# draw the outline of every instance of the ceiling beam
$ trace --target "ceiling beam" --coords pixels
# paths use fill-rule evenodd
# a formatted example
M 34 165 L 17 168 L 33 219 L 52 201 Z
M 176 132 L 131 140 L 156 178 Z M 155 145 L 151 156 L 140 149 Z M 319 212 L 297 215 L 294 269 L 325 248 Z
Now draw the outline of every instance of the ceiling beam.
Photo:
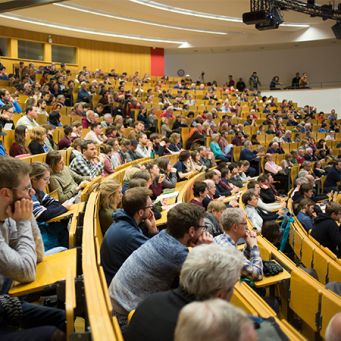
M 9 1 L 0 3 L 0 13 L 13 11 L 22 9 L 27 8 L 33 7 L 50 4 L 53 3 L 65 1 L 66 0 L 16 0 L 12 1 Z

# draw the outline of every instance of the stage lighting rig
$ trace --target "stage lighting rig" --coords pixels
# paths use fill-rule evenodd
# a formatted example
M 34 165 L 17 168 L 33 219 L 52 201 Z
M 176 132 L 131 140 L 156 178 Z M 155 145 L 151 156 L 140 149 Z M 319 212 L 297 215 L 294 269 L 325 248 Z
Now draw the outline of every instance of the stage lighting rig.
M 332 28 L 333 31 L 337 39 L 340 39 L 339 35 L 341 23 L 341 3 L 338 4 L 337 8 L 330 4 L 325 4 L 321 6 L 315 4 L 315 0 L 299 1 L 301 0 L 250 0 L 250 12 L 243 13 L 243 23 L 250 25 L 254 25 L 258 30 L 277 29 L 282 22 L 283 24 L 283 19 L 281 11 L 286 10 L 292 10 L 298 12 L 307 14 L 313 17 L 320 17 L 324 20 L 332 19 L 337 22 Z
M 250 7 L 251 11 L 243 14 L 243 20 L 244 24 L 253 25 L 253 23 L 258 30 L 262 30 L 277 29 L 282 22 L 283 24 L 283 18 L 281 13 L 280 6 L 276 6 L 274 0 L 250 0 Z

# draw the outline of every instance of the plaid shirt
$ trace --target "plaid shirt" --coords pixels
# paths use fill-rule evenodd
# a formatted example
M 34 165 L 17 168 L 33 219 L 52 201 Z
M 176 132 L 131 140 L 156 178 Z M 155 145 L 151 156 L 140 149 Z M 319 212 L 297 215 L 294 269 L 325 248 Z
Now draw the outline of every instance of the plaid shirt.
M 246 245 L 243 251 L 244 259 L 244 265 L 242 269 L 242 276 L 248 277 L 256 281 L 261 280 L 263 276 L 263 265 L 258 246 L 254 246 L 250 249 L 248 245 Z M 227 247 L 231 247 L 236 248 L 236 244 L 227 233 L 224 233 L 214 238 L 215 243 L 222 246 Z
M 93 178 L 102 173 L 104 166 L 102 162 L 98 162 L 97 164 L 86 159 L 85 159 L 83 155 L 79 155 L 73 159 L 70 165 L 70 169 L 77 173 L 78 174 L 84 176 L 88 176 L 92 178 Z

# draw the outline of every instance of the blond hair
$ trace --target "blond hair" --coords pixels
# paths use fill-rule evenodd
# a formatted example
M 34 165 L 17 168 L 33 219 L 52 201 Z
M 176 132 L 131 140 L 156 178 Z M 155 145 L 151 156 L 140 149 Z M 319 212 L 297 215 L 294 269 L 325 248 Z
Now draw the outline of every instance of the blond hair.
M 98 185 L 97 189 L 100 194 L 100 198 L 101 208 L 105 209 L 109 208 L 116 209 L 117 207 L 115 206 L 118 204 L 114 202 L 112 197 L 117 190 L 121 187 L 121 184 L 115 180 L 110 180 L 110 179 L 102 182 Z
M 210 213 L 212 213 L 213 210 L 220 212 L 224 210 L 226 207 L 225 203 L 223 201 L 219 200 L 212 200 L 209 204 L 207 208 L 207 211 Z
M 41 126 L 37 126 L 39 127 L 34 127 L 30 132 L 30 133 L 31 140 L 34 140 L 41 144 L 45 143 L 44 142 L 44 135 L 47 133 L 45 128 Z

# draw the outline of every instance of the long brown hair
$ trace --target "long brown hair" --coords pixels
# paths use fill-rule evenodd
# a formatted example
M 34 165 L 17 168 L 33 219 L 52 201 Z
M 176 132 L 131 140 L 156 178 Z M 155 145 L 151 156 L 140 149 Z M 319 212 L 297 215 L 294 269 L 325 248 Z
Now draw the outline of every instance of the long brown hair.
M 21 147 L 23 152 L 29 154 L 30 152 L 30 151 L 25 145 L 25 140 L 27 127 L 22 125 L 15 127 L 14 135 L 14 139 L 17 144 Z

